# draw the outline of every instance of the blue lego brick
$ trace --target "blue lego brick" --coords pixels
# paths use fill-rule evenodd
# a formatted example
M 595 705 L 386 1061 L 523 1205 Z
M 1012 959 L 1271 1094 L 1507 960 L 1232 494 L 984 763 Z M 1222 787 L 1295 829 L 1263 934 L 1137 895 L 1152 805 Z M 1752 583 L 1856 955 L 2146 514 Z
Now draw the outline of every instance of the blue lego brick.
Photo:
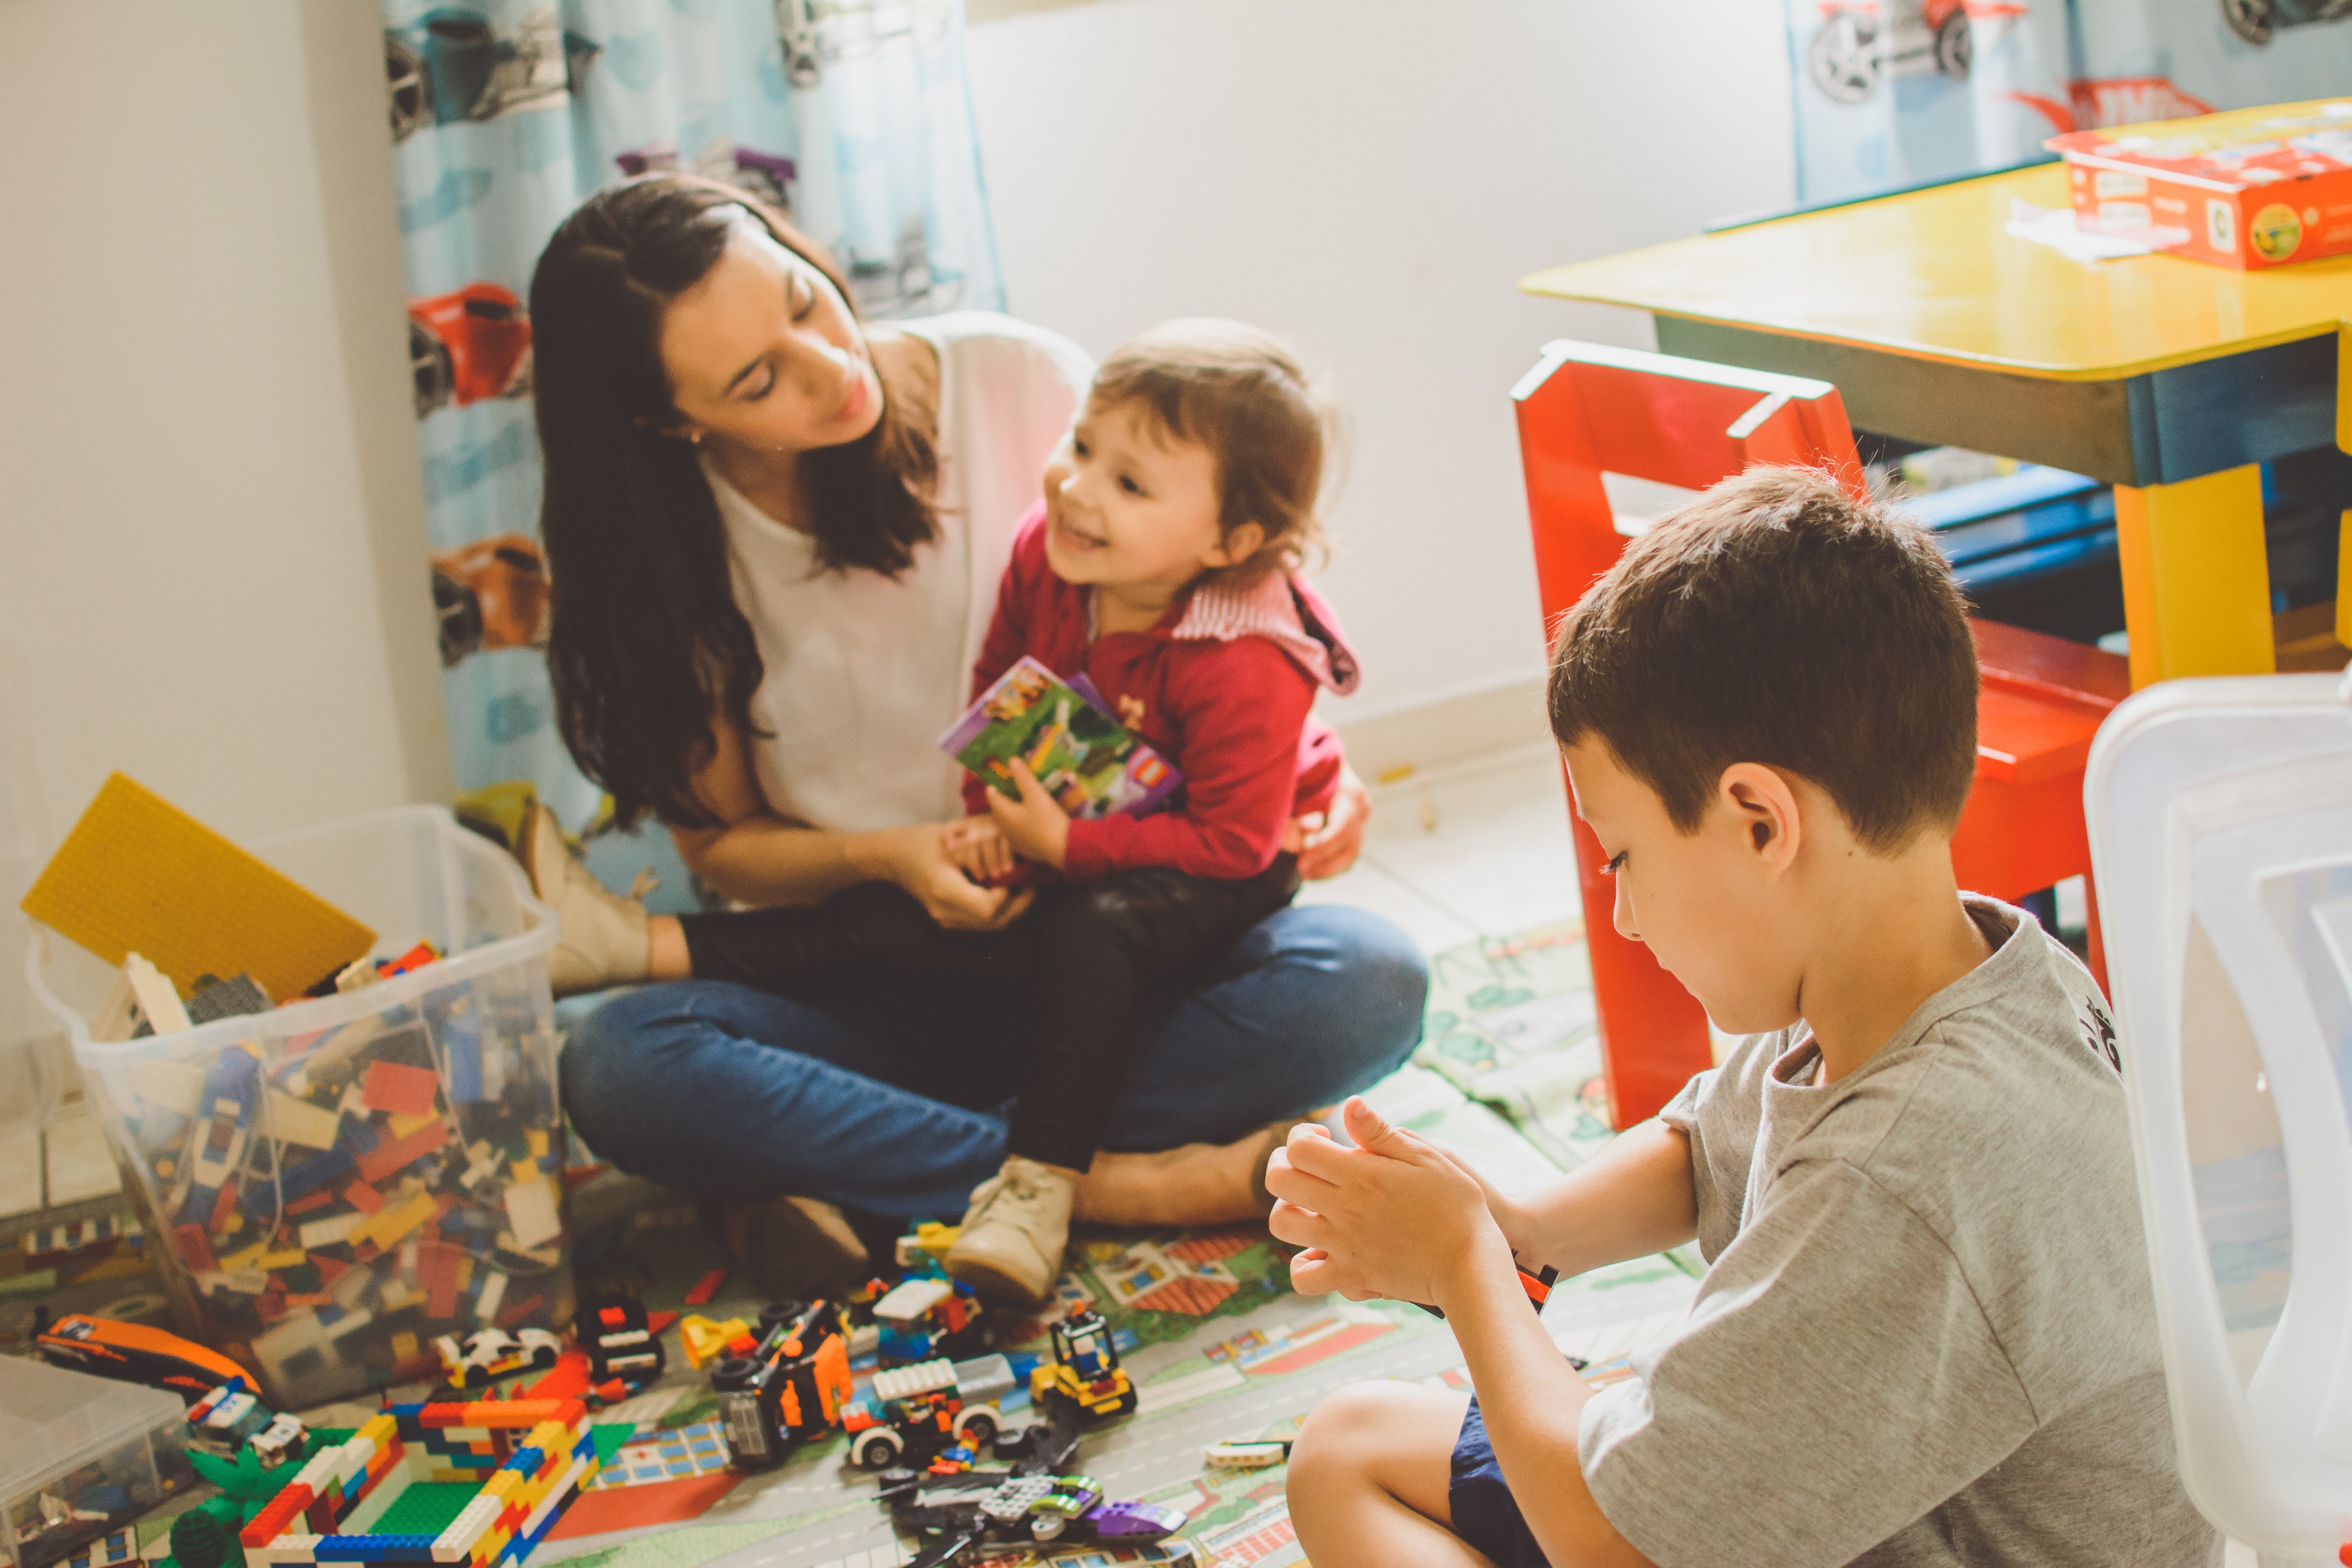
M 283 1205 L 340 1183 L 356 1170 L 353 1156 L 341 1149 L 331 1149 L 283 1167 L 275 1182 L 262 1176 L 250 1181 L 241 1194 L 240 1207 L 249 1219 L 259 1220 L 269 1218 Z
M 431 1563 L 434 1537 L 420 1535 L 338 1535 L 324 1536 L 312 1550 L 313 1558 L 320 1563 Z
M 131 1505 L 130 1492 L 123 1485 L 105 1483 L 82 1489 L 76 1496 L 77 1506 L 85 1510 L 103 1512 L 110 1516 L 127 1511 Z
M 534 1446 L 526 1445 L 516 1448 L 503 1468 L 518 1471 L 526 1476 L 535 1475 L 544 1463 L 546 1457 L 541 1449 Z
M 447 1096 L 452 1104 L 478 1102 L 484 1099 L 480 1068 L 481 1042 L 478 1020 L 469 1016 L 452 1016 L 442 1020 L 442 1041 L 446 1049 L 446 1081 Z

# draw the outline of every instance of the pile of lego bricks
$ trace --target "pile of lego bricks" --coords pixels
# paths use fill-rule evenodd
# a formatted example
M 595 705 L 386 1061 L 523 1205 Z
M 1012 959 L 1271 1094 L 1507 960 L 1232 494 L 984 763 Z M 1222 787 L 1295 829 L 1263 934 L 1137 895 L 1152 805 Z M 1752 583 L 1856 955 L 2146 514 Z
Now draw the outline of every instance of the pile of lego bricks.
M 362 1563 L 457 1564 L 486 1568 L 521 1563 L 595 1476 L 600 1464 L 584 1403 L 577 1399 L 526 1399 L 465 1403 L 421 1403 L 390 1405 L 362 1426 L 349 1439 L 317 1452 L 247 1526 L 239 1538 L 249 1564 L 301 1565 Z M 364 1525 L 385 1519 L 410 1484 L 479 1481 L 479 1489 L 436 1534 L 366 1532 Z
M 432 1337 L 484 1324 L 551 1326 L 567 1296 L 559 1188 L 562 1161 L 551 1052 L 530 995 L 490 976 L 459 982 L 337 1027 L 284 1037 L 268 1034 L 221 1051 L 207 1063 L 161 1058 L 121 1071 L 113 1085 L 174 1255 L 193 1283 L 205 1341 L 237 1355 L 242 1344 L 281 1400 L 298 1405 L 430 1368 Z

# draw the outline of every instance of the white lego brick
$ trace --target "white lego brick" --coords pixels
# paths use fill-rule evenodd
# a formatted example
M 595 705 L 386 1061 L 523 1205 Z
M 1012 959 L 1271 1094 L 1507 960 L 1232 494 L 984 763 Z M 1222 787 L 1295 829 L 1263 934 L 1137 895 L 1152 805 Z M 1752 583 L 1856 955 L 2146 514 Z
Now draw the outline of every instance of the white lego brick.
M 335 1472 L 341 1450 L 339 1446 L 323 1448 L 310 1458 L 294 1477 L 291 1484 L 299 1484 L 309 1487 L 314 1494 L 323 1492 Z
M 306 1251 L 314 1250 L 345 1241 L 366 1216 L 355 1211 L 325 1219 L 299 1224 L 299 1233 L 301 1245 Z
M 536 1175 L 528 1180 L 509 1184 L 504 1192 L 504 1205 L 517 1247 L 526 1248 L 540 1247 L 560 1237 L 562 1228 L 559 1209 L 548 1179 Z
M 263 1547 L 244 1547 L 243 1552 L 249 1568 L 256 1564 L 309 1564 L 316 1562 L 315 1552 L 323 1537 L 314 1534 L 282 1534 Z
M 467 1504 L 435 1541 L 432 1552 L 437 1562 L 460 1562 L 466 1560 L 475 1544 L 495 1522 L 502 1510 L 501 1500 L 490 1497 L 478 1497 Z
M 563 1469 L 526 1517 L 517 1531 L 518 1536 L 530 1537 L 541 1528 L 548 1516 L 568 1495 L 577 1484 L 583 1468 L 580 1460 L 569 1459 Z
M 356 1435 L 341 1446 L 335 1474 L 339 1482 L 347 1483 L 362 1474 L 379 1451 L 373 1438 Z
M 477 1319 L 483 1323 L 494 1322 L 503 1300 L 509 1282 L 509 1276 L 501 1271 L 490 1270 L 482 1287 L 474 1309 Z
M 316 1106 L 274 1088 L 269 1093 L 263 1131 L 279 1141 L 321 1150 L 333 1147 L 341 1118 L 335 1110 Z

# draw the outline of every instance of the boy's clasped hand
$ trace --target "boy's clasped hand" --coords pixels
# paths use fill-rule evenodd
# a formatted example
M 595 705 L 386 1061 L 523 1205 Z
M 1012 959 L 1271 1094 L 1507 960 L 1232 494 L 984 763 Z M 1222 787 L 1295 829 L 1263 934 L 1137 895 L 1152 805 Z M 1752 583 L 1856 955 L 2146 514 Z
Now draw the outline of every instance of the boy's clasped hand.
M 1304 1247 L 1290 1263 L 1293 1287 L 1306 1294 L 1339 1293 L 1354 1301 L 1378 1297 L 1442 1305 L 1477 1270 L 1513 1271 L 1512 1247 L 1497 1217 L 1508 1203 L 1467 1164 L 1416 1134 L 1391 1125 L 1357 1097 L 1345 1105 L 1345 1128 L 1357 1147 L 1344 1147 L 1318 1123 L 1299 1123 L 1269 1159 L 1265 1185 L 1277 1201 L 1267 1223 L 1276 1238 Z

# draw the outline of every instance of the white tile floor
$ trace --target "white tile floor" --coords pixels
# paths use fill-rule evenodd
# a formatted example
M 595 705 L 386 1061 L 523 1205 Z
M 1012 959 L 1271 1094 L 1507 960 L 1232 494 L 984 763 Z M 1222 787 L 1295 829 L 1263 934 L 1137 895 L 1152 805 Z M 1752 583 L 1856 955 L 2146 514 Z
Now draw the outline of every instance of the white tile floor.
M 1365 848 L 1356 867 L 1342 877 L 1307 885 L 1299 901 L 1350 904 L 1389 916 L 1432 952 L 1483 936 L 1508 934 L 1577 916 L 1579 904 L 1565 790 L 1556 753 L 1547 743 L 1479 756 L 1376 789 Z

